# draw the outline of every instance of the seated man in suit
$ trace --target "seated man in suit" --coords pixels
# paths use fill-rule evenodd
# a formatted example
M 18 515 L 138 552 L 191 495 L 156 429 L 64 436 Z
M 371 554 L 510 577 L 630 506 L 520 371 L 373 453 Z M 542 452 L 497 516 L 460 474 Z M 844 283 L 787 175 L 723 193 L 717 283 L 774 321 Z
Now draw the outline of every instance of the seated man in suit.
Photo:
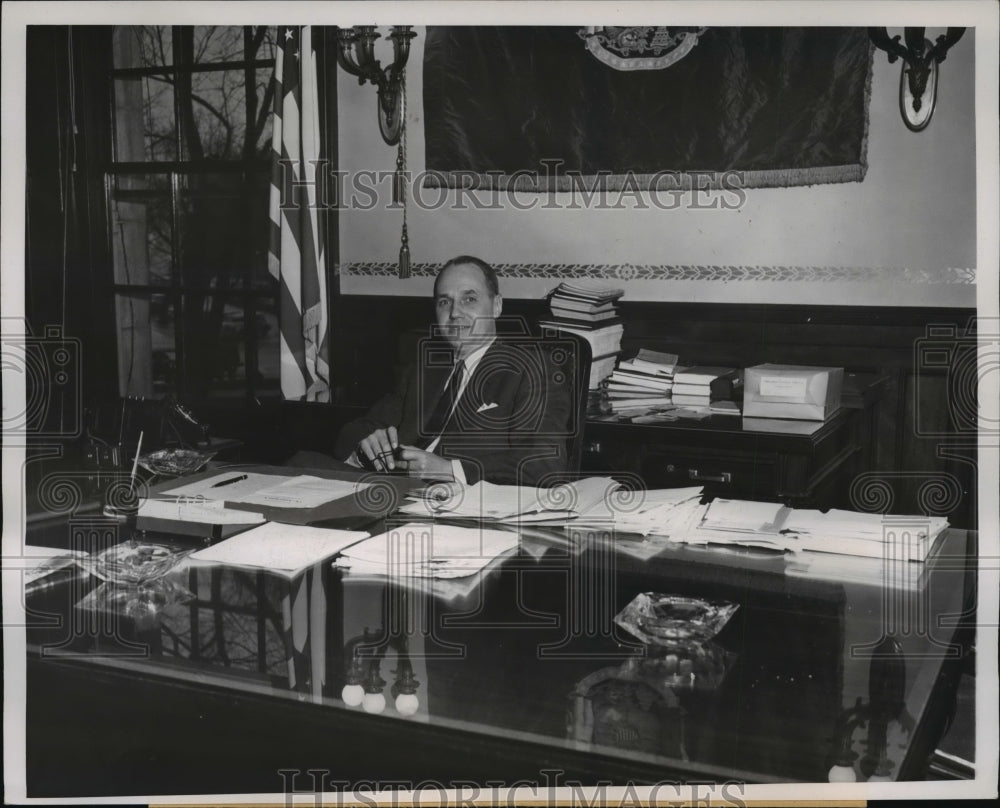
M 336 455 L 349 463 L 382 471 L 400 470 L 425 479 L 455 480 L 473 485 L 481 479 L 496 483 L 538 485 L 548 474 L 566 470 L 567 440 L 573 409 L 571 386 L 541 345 L 522 336 L 519 340 L 497 334 L 497 320 L 503 307 L 496 276 L 490 265 L 475 257 L 461 256 L 448 261 L 439 272 L 434 285 L 435 318 L 442 341 L 422 341 L 419 359 L 407 369 L 395 390 L 376 403 L 365 416 L 346 425 L 337 439 Z

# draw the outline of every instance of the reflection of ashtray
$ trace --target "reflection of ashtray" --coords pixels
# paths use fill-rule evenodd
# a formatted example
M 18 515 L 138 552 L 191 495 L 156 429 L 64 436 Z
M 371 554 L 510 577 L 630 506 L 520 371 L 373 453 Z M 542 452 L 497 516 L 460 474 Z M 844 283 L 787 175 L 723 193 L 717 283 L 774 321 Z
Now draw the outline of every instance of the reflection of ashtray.
M 84 565 L 88 570 L 101 579 L 118 583 L 138 583 L 153 580 L 165 574 L 180 562 L 191 550 L 178 548 L 164 544 L 124 542 L 107 549 L 96 556 L 84 560 Z
M 650 648 L 647 657 L 643 659 L 630 659 L 623 664 L 620 677 L 645 681 L 676 690 L 713 690 L 719 687 L 736 657 L 713 642 L 680 642 L 667 648 Z
M 738 608 L 738 604 L 720 601 L 707 601 L 702 599 L 649 593 L 640 593 L 615 618 L 616 623 L 644 642 L 659 645 L 674 645 L 680 642 L 705 642 L 717 635 Z
M 214 456 L 215 452 L 207 452 L 185 449 L 163 449 L 140 456 L 138 462 L 146 470 L 156 474 L 180 475 L 195 472 L 203 466 Z
M 98 612 L 108 612 L 117 614 L 135 621 L 137 627 L 146 630 L 153 628 L 165 609 L 191 600 L 196 596 L 178 581 L 165 578 L 141 583 L 126 583 L 106 581 L 93 589 L 77 604 L 78 608 Z

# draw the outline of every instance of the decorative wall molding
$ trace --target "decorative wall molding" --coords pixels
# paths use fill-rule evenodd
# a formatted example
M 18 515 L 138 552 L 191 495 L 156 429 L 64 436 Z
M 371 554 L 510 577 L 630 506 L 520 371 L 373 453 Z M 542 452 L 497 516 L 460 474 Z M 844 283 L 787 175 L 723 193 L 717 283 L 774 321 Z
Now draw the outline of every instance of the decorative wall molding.
M 627 282 L 636 281 L 739 282 L 865 282 L 919 284 L 959 284 L 974 285 L 976 281 L 976 268 L 913 269 L 904 267 L 762 266 L 611 264 L 525 264 L 494 264 L 499 277 L 510 278 L 552 279 L 560 280 L 586 278 L 604 279 Z M 356 262 L 336 265 L 336 271 L 341 277 L 397 277 L 398 270 L 396 262 Z M 440 263 L 420 263 L 411 265 L 411 277 L 435 277 Z

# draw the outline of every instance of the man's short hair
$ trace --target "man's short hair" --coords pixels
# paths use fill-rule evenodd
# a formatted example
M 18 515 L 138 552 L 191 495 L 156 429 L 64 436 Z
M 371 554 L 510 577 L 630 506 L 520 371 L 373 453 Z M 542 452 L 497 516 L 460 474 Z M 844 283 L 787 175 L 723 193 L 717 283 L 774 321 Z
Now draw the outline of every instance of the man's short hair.
M 473 256 L 465 255 L 461 255 L 453 258 L 447 261 L 440 269 L 435 279 L 434 287 L 436 292 L 437 279 L 449 268 L 457 266 L 470 264 L 479 268 L 483 275 L 488 289 L 492 297 L 496 297 L 499 293 L 499 284 L 497 275 L 495 271 L 488 263 L 481 259 Z

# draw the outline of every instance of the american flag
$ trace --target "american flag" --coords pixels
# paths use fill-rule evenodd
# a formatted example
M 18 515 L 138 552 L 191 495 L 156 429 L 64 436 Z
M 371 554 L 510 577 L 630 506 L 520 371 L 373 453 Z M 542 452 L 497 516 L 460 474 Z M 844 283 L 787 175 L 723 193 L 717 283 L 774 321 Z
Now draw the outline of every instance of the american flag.
M 317 167 L 320 154 L 319 118 L 316 59 L 311 43 L 310 27 L 283 27 L 278 28 L 278 44 L 276 56 L 272 153 L 272 177 L 269 208 L 271 228 L 269 258 L 269 271 L 280 283 L 279 303 L 281 388 L 285 400 L 330 401 L 329 360 L 329 330 L 324 245 L 317 203 Z

